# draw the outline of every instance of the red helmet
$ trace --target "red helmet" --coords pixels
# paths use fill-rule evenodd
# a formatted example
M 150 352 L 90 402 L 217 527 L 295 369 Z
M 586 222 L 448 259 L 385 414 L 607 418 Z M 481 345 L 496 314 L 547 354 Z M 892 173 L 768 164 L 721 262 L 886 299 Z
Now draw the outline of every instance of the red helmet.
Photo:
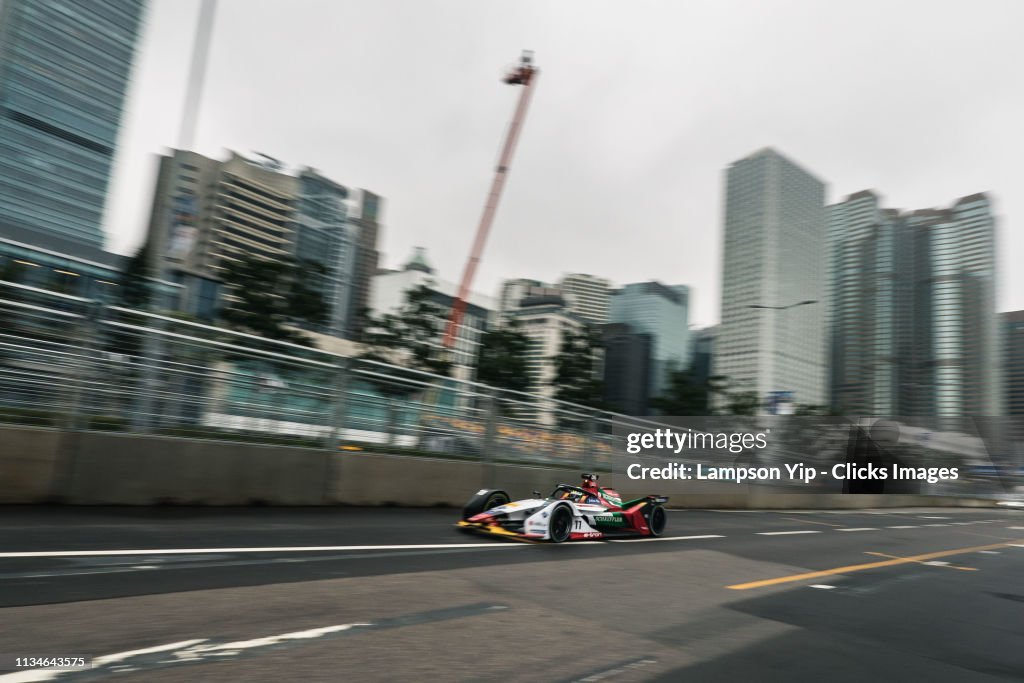
M 599 475 L 595 473 L 582 473 L 582 487 L 589 489 L 598 489 L 598 483 Z

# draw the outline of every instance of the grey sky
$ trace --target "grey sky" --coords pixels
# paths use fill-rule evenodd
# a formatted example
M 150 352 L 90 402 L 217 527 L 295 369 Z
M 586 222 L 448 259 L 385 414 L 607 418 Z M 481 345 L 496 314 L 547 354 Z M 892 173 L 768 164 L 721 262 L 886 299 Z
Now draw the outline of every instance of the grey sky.
M 829 184 L 829 202 L 864 188 L 876 188 L 892 208 L 940 207 L 976 191 L 992 191 L 1000 220 L 1000 310 L 1024 309 L 1024 271 L 1014 266 L 1024 247 L 1024 187 L 1022 183 L 1024 90 L 1018 71 L 1024 62 L 1024 3 L 1017 0 L 932 1 L 676 0 L 517 0 L 220 0 L 195 150 L 218 157 L 224 149 L 265 152 L 293 166 L 311 165 L 340 182 L 386 196 L 381 265 L 395 266 L 422 244 L 445 279 L 459 280 L 518 89 L 499 83 L 501 72 L 525 48 L 535 50 L 541 75 L 505 195 L 473 289 L 492 294 L 503 277 L 555 279 L 563 272 L 588 272 L 623 283 L 651 279 L 693 287 L 693 324 L 716 323 L 719 313 L 722 171 L 732 161 L 772 145 Z M 141 242 L 151 200 L 156 154 L 176 141 L 198 0 L 152 0 L 135 70 L 106 221 L 109 249 L 128 254 Z

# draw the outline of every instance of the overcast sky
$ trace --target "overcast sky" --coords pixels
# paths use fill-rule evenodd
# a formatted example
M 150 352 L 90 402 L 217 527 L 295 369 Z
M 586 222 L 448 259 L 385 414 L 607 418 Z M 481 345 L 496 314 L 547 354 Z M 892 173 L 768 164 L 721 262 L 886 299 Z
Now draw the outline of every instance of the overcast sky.
M 265 152 L 293 166 L 310 165 L 345 185 L 367 188 L 386 197 L 381 265 L 397 266 L 420 244 L 446 280 L 459 280 L 519 88 L 500 84 L 501 73 L 525 48 L 534 50 L 542 74 L 474 289 L 493 295 L 502 278 L 527 277 L 553 281 L 566 272 L 593 273 L 620 284 L 651 279 L 693 287 L 691 322 L 698 326 L 718 322 L 719 312 L 723 170 L 729 163 L 771 145 L 826 182 L 830 203 L 861 189 L 875 188 L 894 209 L 947 206 L 962 195 L 991 190 L 1000 220 L 1000 310 L 1024 309 L 1024 270 L 1015 266 L 1024 250 L 1024 158 L 1023 3 L 1018 0 L 821 2 L 817 0 L 516 0 L 220 0 L 194 150 L 222 158 L 226 149 Z M 130 254 L 141 242 L 152 196 L 156 153 L 176 144 L 198 0 L 150 0 L 128 100 L 106 222 L 109 249 Z

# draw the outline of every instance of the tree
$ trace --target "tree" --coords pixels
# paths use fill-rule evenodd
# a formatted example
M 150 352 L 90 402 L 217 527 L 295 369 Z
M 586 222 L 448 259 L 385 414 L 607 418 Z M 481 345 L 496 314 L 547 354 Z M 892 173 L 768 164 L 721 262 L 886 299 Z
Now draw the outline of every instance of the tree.
M 687 370 L 671 372 L 668 386 L 664 394 L 651 400 L 651 406 L 660 411 L 661 415 L 680 416 L 701 416 L 710 414 L 710 398 L 713 391 L 711 380 L 720 378 L 710 378 L 705 383 L 698 382 L 691 371 Z
M 406 292 L 405 304 L 397 311 L 379 316 L 367 315 L 362 337 L 365 350 L 358 356 L 363 359 L 401 365 L 417 370 L 444 376 L 450 375 L 452 365 L 440 345 L 441 327 L 448 313 L 447 308 L 436 300 L 432 291 L 423 284 Z M 381 384 L 380 389 L 388 393 L 396 393 Z
M 756 391 L 739 392 L 726 394 L 727 398 L 726 409 L 729 414 L 743 416 L 755 416 L 762 403 Z
M 147 307 L 151 299 L 151 265 L 149 261 L 150 248 L 147 241 L 126 263 L 121 275 L 117 292 L 117 304 L 125 308 L 142 309 Z
M 489 330 L 482 336 L 480 350 L 477 363 L 477 381 L 501 389 L 522 392 L 529 392 L 531 387 L 526 361 L 530 343 L 529 337 L 519 330 L 517 322 L 513 320 L 508 326 Z
M 604 382 L 596 377 L 598 354 L 602 348 L 599 334 L 592 327 L 577 331 L 563 331 L 559 355 L 555 359 L 556 374 L 554 382 L 556 390 L 555 399 L 595 408 L 604 408 Z
M 221 312 L 221 317 L 234 328 L 270 339 L 311 346 L 312 342 L 304 335 L 285 326 L 302 322 L 314 325 L 323 324 L 327 318 L 327 307 L 319 291 L 309 287 L 309 282 L 323 272 L 321 265 L 306 261 L 299 262 L 289 259 L 274 261 L 248 254 L 237 261 L 228 262 L 222 277 L 235 300 Z

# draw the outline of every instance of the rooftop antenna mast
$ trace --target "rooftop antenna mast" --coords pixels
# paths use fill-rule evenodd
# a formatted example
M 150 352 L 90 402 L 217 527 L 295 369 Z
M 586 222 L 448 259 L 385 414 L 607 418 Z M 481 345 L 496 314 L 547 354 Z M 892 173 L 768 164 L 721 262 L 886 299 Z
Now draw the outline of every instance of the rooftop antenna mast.
M 511 123 L 509 127 L 484 209 L 448 322 L 442 343 L 443 349 L 449 350 L 453 348 L 466 307 L 471 285 L 497 209 L 517 142 L 519 137 L 539 71 L 533 63 L 533 51 L 523 51 L 519 63 L 508 72 L 502 80 L 506 84 L 523 86 Z

